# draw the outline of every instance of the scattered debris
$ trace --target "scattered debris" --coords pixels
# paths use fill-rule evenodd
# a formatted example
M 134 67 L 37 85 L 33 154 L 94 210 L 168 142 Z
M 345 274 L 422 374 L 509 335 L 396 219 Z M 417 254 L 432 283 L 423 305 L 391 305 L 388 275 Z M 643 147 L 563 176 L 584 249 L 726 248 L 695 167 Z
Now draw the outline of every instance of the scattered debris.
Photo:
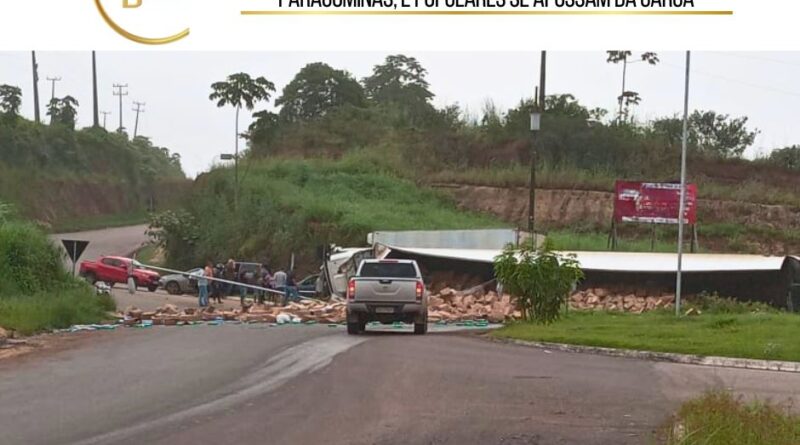
M 435 295 L 429 296 L 429 321 L 434 323 L 441 322 L 453 323 L 484 320 L 493 323 L 501 323 L 521 318 L 522 314 L 517 309 L 510 295 L 499 296 L 495 291 L 485 292 L 479 287 L 471 289 L 468 293 L 459 292 L 451 288 L 444 288 Z
M 635 313 L 639 314 L 655 310 L 674 307 L 676 295 L 664 292 L 657 295 L 648 295 L 646 291 L 636 290 L 623 293 L 601 288 L 595 288 L 574 293 L 569 299 L 571 309 L 582 310 L 613 311 Z
M 168 304 L 148 313 L 135 307 L 128 307 L 123 312 L 116 315 L 122 325 L 134 327 L 163 326 L 180 326 L 201 323 L 217 324 L 221 322 L 264 323 L 280 325 L 291 324 L 316 324 L 337 325 L 346 322 L 346 303 L 342 301 L 323 302 L 304 301 L 291 303 L 286 306 L 279 306 L 271 303 L 257 304 L 231 310 L 224 310 L 216 307 L 180 309 L 174 305 Z M 499 296 L 494 292 L 485 293 L 482 289 L 472 290 L 472 294 L 465 294 L 446 287 L 435 295 L 429 297 L 429 321 L 433 323 L 472 323 L 483 322 L 500 323 L 510 320 L 521 318 L 521 313 L 517 310 L 509 295 Z

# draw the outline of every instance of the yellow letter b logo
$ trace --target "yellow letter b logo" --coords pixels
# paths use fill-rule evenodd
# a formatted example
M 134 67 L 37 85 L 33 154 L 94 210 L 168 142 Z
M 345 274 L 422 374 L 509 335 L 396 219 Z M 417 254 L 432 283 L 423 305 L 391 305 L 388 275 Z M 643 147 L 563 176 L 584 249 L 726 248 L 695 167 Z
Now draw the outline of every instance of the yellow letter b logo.
M 123 7 L 126 8 L 137 8 L 141 6 L 143 0 L 123 0 Z

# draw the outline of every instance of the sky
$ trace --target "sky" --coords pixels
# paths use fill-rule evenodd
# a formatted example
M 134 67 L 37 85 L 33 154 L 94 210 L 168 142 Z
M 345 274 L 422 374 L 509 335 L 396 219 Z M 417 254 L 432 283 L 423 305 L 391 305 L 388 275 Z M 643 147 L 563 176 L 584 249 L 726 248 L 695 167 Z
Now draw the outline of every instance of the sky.
M 363 78 L 391 52 L 195 52 L 141 51 L 137 52 L 98 52 L 100 110 L 112 112 L 108 117 L 108 130 L 119 126 L 119 101 L 112 93 L 114 83 L 128 84 L 128 95 L 123 98 L 123 121 L 131 133 L 134 126 L 133 100 L 146 103 L 145 113 L 140 116 L 139 134 L 151 138 L 155 144 L 180 153 L 185 172 L 193 177 L 219 161 L 219 154 L 232 152 L 234 143 L 234 111 L 230 108 L 219 109 L 208 98 L 211 84 L 237 71 L 265 77 L 276 84 L 276 96 L 305 64 L 320 61 Z M 795 107 L 800 95 L 796 80 L 800 74 L 800 52 L 694 52 L 692 56 L 690 108 L 750 117 L 750 126 L 761 131 L 755 143 L 745 154 L 750 158 L 767 154 L 773 149 L 800 143 L 800 128 Z M 428 77 L 436 106 L 458 104 L 475 117 L 479 114 L 489 99 L 501 110 L 513 107 L 523 98 L 532 96 L 539 79 L 539 51 L 525 52 L 404 52 L 417 58 L 428 71 Z M 547 94 L 571 93 L 589 108 L 601 107 L 613 112 L 621 89 L 621 66 L 607 64 L 605 52 L 549 52 L 547 64 Z M 658 52 L 662 62 L 656 66 L 640 63 L 629 65 L 627 88 L 641 94 L 642 102 L 634 111 L 636 119 L 643 121 L 662 116 L 682 114 L 683 106 L 685 52 Z M 41 103 L 43 111 L 51 95 L 51 86 L 46 77 L 62 77 L 56 84 L 56 96 L 73 95 L 80 103 L 78 126 L 89 126 L 92 122 L 91 58 L 90 52 L 38 52 Z M 18 85 L 23 91 L 22 114 L 31 119 L 34 113 L 30 52 L 0 52 L 0 84 Z M 240 128 L 247 129 L 251 117 L 244 113 Z M 258 108 L 274 109 L 271 102 Z

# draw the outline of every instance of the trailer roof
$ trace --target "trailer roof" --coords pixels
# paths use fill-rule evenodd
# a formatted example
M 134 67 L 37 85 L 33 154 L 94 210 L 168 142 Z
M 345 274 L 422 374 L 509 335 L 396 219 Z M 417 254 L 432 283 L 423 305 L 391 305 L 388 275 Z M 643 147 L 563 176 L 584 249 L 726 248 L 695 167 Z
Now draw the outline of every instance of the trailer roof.
M 560 252 L 564 254 L 574 254 L 582 269 L 587 270 L 618 272 L 666 273 L 675 273 L 677 269 L 677 254 L 671 253 L 607 252 Z M 780 271 L 787 257 L 775 257 L 755 255 L 721 254 L 684 254 L 683 263 L 683 271 L 688 272 L 774 271 Z M 401 247 L 385 246 L 394 252 L 448 259 L 486 263 L 490 263 L 503 251 L 494 249 L 457 249 Z

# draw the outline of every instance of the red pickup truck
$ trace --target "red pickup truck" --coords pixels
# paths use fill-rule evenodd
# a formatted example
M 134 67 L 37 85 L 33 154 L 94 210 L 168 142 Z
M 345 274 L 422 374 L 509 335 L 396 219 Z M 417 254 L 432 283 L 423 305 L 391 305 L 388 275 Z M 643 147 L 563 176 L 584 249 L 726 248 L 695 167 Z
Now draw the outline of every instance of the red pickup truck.
M 102 256 L 97 261 L 83 261 L 80 266 L 80 270 L 79 274 L 92 284 L 98 281 L 105 282 L 111 286 L 117 283 L 127 283 L 128 275 L 128 267 L 132 260 L 134 265 L 133 273 L 137 287 L 146 287 L 150 292 L 154 292 L 158 289 L 160 276 L 158 273 L 140 267 L 138 262 L 128 258 L 109 256 Z

